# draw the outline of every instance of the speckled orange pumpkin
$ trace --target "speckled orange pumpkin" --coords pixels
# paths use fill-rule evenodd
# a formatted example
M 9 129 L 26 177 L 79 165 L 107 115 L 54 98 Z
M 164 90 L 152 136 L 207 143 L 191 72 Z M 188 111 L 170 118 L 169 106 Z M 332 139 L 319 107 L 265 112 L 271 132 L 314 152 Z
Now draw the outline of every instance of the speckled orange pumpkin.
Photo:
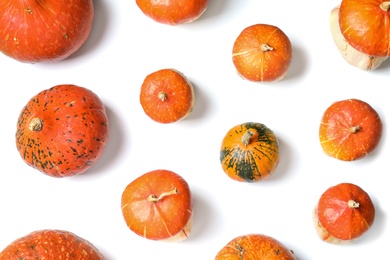
M 317 233 L 321 239 L 332 244 L 337 244 L 349 242 L 353 242 L 369 230 L 373 223 L 375 218 L 375 207 L 368 193 L 364 191 L 361 187 L 351 183 L 341 183 L 327 189 L 321 196 L 314 210 L 314 222 Z
M 172 123 L 186 118 L 192 111 L 195 101 L 194 90 L 190 81 L 180 72 L 174 69 L 162 69 L 147 75 L 141 87 L 140 96 L 140 103 L 145 113 L 153 120 L 160 123 Z
M 18 150 L 23 160 L 29 165 L 50 176 L 57 177 L 64 177 L 76 175 L 84 172 L 92 166 L 100 157 L 107 143 L 109 130 L 108 121 L 105 108 L 99 97 L 90 90 L 85 88 L 73 85 L 59 85 L 43 91 L 42 91 L 32 98 L 22 110 L 17 121 L 16 144 Z
M 93 260 L 102 260 L 105 258 L 92 243 L 70 232 L 61 230 L 51 230 L 41 230 L 35 231 L 23 237 L 16 239 L 0 252 L 0 260 L 28 260 L 45 259 L 52 260 L 56 259 Z
M 239 75 L 243 77 L 244 79 L 256 82 L 268 82 L 277 81 L 283 79 L 286 75 L 292 59 L 292 45 L 287 35 L 279 28 L 273 25 L 265 24 L 255 24 L 245 28 L 239 35 L 234 42 L 232 54 L 233 63 Z
M 244 182 L 252 182 L 264 180 L 271 176 L 274 172 L 279 162 L 279 146 L 277 138 L 273 131 L 263 124 L 252 122 L 247 122 L 235 126 L 228 131 L 222 141 L 220 152 L 220 160 L 222 168 L 229 177 L 234 180 Z
M 382 122 L 377 112 L 367 103 L 358 99 L 348 99 L 335 102 L 327 108 L 322 117 L 320 125 L 319 134 L 320 143 L 324 152 L 328 155 L 337 159 L 345 161 L 351 161 L 363 158 L 377 147 L 382 135 Z
M 272 237 L 261 234 L 249 234 L 247 235 L 239 236 L 233 239 L 220 250 L 216 255 L 215 260 L 265 260 L 263 259 L 272 260 L 296 260 L 296 258 L 291 250 L 287 249 L 281 242 Z

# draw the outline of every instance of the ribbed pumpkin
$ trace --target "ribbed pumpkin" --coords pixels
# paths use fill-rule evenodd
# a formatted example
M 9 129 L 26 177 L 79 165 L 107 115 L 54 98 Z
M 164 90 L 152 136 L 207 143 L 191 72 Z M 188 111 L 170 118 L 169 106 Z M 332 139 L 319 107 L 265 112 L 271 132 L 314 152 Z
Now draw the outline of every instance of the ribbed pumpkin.
M 375 207 L 368 193 L 356 184 L 348 183 L 341 183 L 327 189 L 321 196 L 314 210 L 314 216 L 315 226 L 317 233 L 322 240 L 334 244 L 352 242 L 362 236 L 365 232 L 369 230 L 373 223 L 375 218 Z
M 45 259 L 49 260 L 60 259 L 95 260 L 102 260 L 105 258 L 92 243 L 68 231 L 46 229 L 48 230 L 41 230 L 35 231 L 23 237 L 16 239 L 0 252 L 0 260 L 28 260 Z
M 248 234 L 246 235 L 238 236 L 233 239 L 220 250 L 216 255 L 215 260 L 282 260 L 296 260 L 296 258 L 291 250 L 287 249 L 281 242 L 272 237 L 266 235 L 260 234 Z
M 100 157 L 107 143 L 109 130 L 108 121 L 105 108 L 98 96 L 88 89 L 74 85 L 58 85 L 49 89 L 42 91 L 30 99 L 26 106 L 22 110 L 17 121 L 16 142 L 17 148 L 23 160 L 29 165 L 50 176 L 57 177 L 64 177 L 76 175 L 84 172 L 92 166 Z
M 267 179 L 267 178 L 273 174 L 279 162 L 279 146 L 277 138 L 273 131 L 263 124 L 252 122 L 248 122 L 234 126 L 228 131 L 223 140 L 220 150 L 220 161 L 223 169 L 228 176 L 234 180 L 240 181 L 253 182 Z

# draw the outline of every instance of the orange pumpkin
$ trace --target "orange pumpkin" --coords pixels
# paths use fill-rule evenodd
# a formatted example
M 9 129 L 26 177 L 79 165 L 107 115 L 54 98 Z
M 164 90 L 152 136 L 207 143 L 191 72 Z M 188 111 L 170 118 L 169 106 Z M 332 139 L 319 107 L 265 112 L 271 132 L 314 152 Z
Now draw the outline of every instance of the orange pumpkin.
M 282 30 L 275 26 L 267 24 L 255 24 L 244 29 L 235 40 L 232 53 L 233 63 L 239 75 L 248 80 L 258 82 L 266 81 L 267 82 L 280 80 L 284 78 L 292 60 L 292 45 L 287 35 Z
M 377 112 L 367 103 L 361 100 L 355 99 L 348 99 L 346 100 L 338 101 L 334 103 L 326 109 L 321 120 L 319 132 L 320 143 L 324 152 L 328 155 L 335 158 L 346 161 L 351 161 L 363 158 L 377 147 L 382 135 L 382 122 Z
M 138 177 L 127 186 L 123 192 L 121 202 L 123 216 L 126 223 L 130 230 L 142 237 L 152 240 L 161 240 L 173 242 L 181 241 L 187 238 L 190 234 L 192 226 L 193 207 L 191 191 L 187 182 L 179 175 L 171 171 L 165 170 L 155 170 L 146 173 Z
M 141 87 L 140 96 L 140 103 L 145 113 L 153 120 L 160 123 L 172 123 L 184 119 L 191 113 L 194 106 L 195 99 L 193 86 L 182 73 L 174 69 L 162 69 L 147 75 Z
M 108 140 L 108 136 L 109 126 L 105 108 L 99 97 L 90 90 L 85 88 L 73 85 L 58 85 L 49 89 L 42 91 L 30 99 L 26 106 L 23 108 L 18 118 L 16 136 L 16 146 L 22 158 L 27 164 L 52 177 L 66 177 L 80 174 L 84 172 L 88 169 L 99 159 Z
M 35 231 L 23 237 L 16 239 L 0 252 L 0 260 L 18 260 L 25 259 L 23 260 L 44 259 L 67 259 L 90 260 L 103 260 L 104 257 L 95 246 L 85 239 L 78 236 L 68 231 L 58 230 L 49 230 L 41 230 Z
M 373 56 L 379 56 L 381 57 L 390 55 L 390 1 L 384 0 L 342 0 L 340 5 L 339 14 L 339 22 L 341 33 L 349 44 L 360 52 Z
M 234 126 L 228 131 L 222 142 L 220 150 L 220 162 L 225 173 L 233 180 L 244 182 L 254 182 L 267 179 L 269 177 L 273 174 L 279 162 L 279 146 L 277 138 L 273 131 L 263 124 L 252 122 L 248 122 Z
M 369 195 L 361 188 L 355 184 L 347 183 L 341 183 L 327 189 L 321 196 L 318 203 L 315 208 L 314 215 L 315 227 L 318 234 L 321 239 L 332 244 L 336 244 L 348 242 L 352 242 L 363 235 L 367 231 L 369 230 L 373 223 L 375 218 L 375 207 Z
M 208 0 L 172 0 L 166 1 L 144 0 L 136 0 L 136 3 L 140 10 L 147 16 L 155 21 L 163 24 L 174 25 L 193 22 L 199 18 L 207 8 L 208 4 Z
M 272 237 L 261 234 L 249 234 L 247 235 L 239 236 L 233 239 L 220 250 L 216 255 L 215 260 L 265 260 L 263 259 L 272 260 L 297 260 L 292 251 L 288 250 L 281 242 Z

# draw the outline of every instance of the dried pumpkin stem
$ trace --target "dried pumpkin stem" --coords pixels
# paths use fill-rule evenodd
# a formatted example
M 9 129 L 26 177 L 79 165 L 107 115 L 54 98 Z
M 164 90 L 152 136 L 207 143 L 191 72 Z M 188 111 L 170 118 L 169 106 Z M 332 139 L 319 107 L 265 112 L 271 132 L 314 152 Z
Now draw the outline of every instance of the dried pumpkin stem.
M 30 121 L 29 128 L 30 130 L 36 132 L 40 131 L 42 129 L 43 125 L 43 121 L 39 118 L 34 118 Z
M 246 131 L 244 135 L 242 137 L 241 141 L 244 146 L 245 146 L 249 145 L 251 137 L 255 134 L 251 131 L 249 130 L 247 131 Z
M 357 208 L 361 205 L 359 203 L 353 200 L 349 200 L 348 203 L 348 207 L 351 208 Z
M 261 44 L 261 48 L 260 46 L 261 51 L 265 52 L 273 50 L 273 47 L 272 47 L 265 43 Z
M 165 197 L 171 195 L 177 194 L 179 193 L 177 189 L 178 188 L 174 188 L 174 189 L 168 192 L 163 192 L 159 197 L 155 196 L 157 195 L 151 194 L 148 199 L 150 202 L 157 202 L 164 198 Z
M 384 11 L 389 11 L 390 9 L 390 1 L 385 1 L 387 2 L 383 2 L 380 4 L 380 8 Z
M 361 128 L 361 126 L 354 126 L 349 129 L 350 133 L 354 133 L 353 134 L 358 132 Z
M 158 93 L 158 97 L 161 101 L 165 101 L 167 98 L 167 94 L 164 92 L 162 91 Z

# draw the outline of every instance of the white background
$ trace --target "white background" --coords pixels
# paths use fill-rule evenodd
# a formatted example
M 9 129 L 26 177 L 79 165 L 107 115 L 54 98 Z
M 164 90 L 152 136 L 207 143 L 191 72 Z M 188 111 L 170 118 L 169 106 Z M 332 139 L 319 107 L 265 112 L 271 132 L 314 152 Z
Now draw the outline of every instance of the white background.
M 92 242 L 109 260 L 142 259 L 213 259 L 219 249 L 236 236 L 252 233 L 260 233 L 274 237 L 292 249 L 299 260 L 354 259 L 382 259 L 390 240 L 388 170 L 390 146 L 387 134 L 390 106 L 387 96 L 390 71 L 390 62 L 386 62 L 375 71 L 363 71 L 351 66 L 343 60 L 333 42 L 329 28 L 329 13 L 340 1 L 308 1 L 210 0 L 207 11 L 196 21 L 190 24 L 175 26 L 162 25 L 146 17 L 137 7 L 134 0 L 95 0 L 95 18 L 90 38 L 76 54 L 66 60 L 51 64 L 22 64 L 1 54 L 0 65 L 2 85 L 0 152 L 2 167 L 0 178 L 0 249 L 17 238 L 36 230 L 50 228 L 68 230 Z M 16 122 L 21 110 L 31 97 L 43 90 L 59 84 L 74 84 L 91 89 L 101 98 L 107 108 L 110 125 L 110 140 L 102 157 L 88 172 L 71 178 L 55 179 L 40 173 L 23 162 L 16 149 L 15 140 Z M 166 169 L 174 171 L 186 179 L 192 190 L 194 202 L 194 222 L 192 232 L 188 239 L 179 243 L 150 241 L 137 236 L 127 228 L 121 214 L 120 201 L 123 190 L 131 181 L 142 174 L 154 169 Z M 359 98 L 370 104 L 381 116 L 384 128 L 380 145 L 372 154 L 357 162 L 343 162 L 326 156 L 321 150 L 318 134 L 320 120 L 325 109 L 333 102 L 349 98 Z M 342 182 L 350 182 L 358 185 L 370 194 L 376 208 L 376 219 L 371 229 L 356 242 L 350 245 L 329 245 L 318 238 L 312 222 L 312 211 L 320 196 L 327 188 Z M 219 149 L 225 133 L 233 126 L 248 121 L 260 122 L 272 129 L 279 138 L 282 160 L 273 176 L 262 183 L 241 183 L 229 179 L 222 170 L 219 161 Z M 280 82 L 268 83 L 254 83 L 242 80 L 237 74 L 230 57 L 234 40 L 244 28 L 255 23 L 264 23 L 276 25 L 289 36 L 293 46 L 293 59 L 286 78 Z M 156 123 L 145 115 L 139 102 L 140 87 L 146 75 L 161 68 L 174 68 L 184 73 L 195 87 L 196 102 L 192 114 L 182 121 L 167 125 Z

